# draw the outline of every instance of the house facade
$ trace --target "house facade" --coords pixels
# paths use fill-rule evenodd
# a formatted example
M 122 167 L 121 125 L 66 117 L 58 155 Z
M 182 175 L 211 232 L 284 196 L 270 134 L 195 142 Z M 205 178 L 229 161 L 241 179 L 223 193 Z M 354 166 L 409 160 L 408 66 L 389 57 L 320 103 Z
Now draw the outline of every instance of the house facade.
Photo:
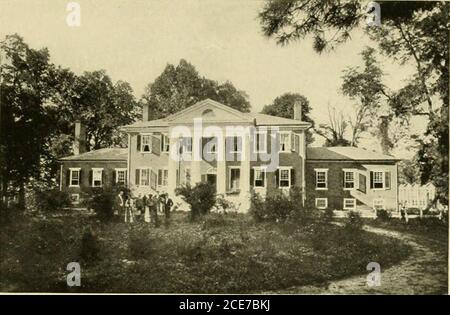
M 343 147 L 315 148 L 306 146 L 305 133 L 310 124 L 301 120 L 301 105 L 294 105 L 294 120 L 256 113 L 243 113 L 212 100 L 206 99 L 163 119 L 146 120 L 148 110 L 144 108 L 144 120 L 120 128 L 128 134 L 128 149 L 109 148 L 78 154 L 61 159 L 60 186 L 71 194 L 74 201 L 79 200 L 80 192 L 86 187 L 106 187 L 110 185 L 123 185 L 128 187 L 134 196 L 167 192 L 176 203 L 183 205 L 182 199 L 175 194 L 176 188 L 188 184 L 192 186 L 200 182 L 207 182 L 214 186 L 217 194 L 234 203 L 239 211 L 246 212 L 250 206 L 250 196 L 253 191 L 263 196 L 269 191 L 278 189 L 287 193 L 295 186 L 302 192 L 303 202 L 318 209 L 330 209 L 340 211 L 356 210 L 374 215 L 376 209 L 398 211 L 397 158 L 353 147 Z M 81 127 L 76 130 L 75 139 L 83 139 Z M 78 143 L 74 149 L 83 147 Z
M 383 209 L 398 212 L 397 159 L 391 156 L 352 147 L 316 147 L 308 147 L 307 151 L 306 168 L 306 197 L 309 203 L 319 209 L 347 210 L 355 210 L 363 212 L 375 212 L 375 209 Z
M 126 186 L 128 182 L 127 165 L 128 150 L 121 148 L 106 148 L 95 150 L 66 157 L 60 159 L 60 168 L 59 175 L 60 189 L 69 193 L 74 205 L 77 205 L 81 199 L 82 192 L 90 188 L 110 187 L 115 185 Z
M 242 211 L 248 211 L 250 204 L 250 194 L 252 190 L 263 195 L 270 189 L 277 188 L 287 191 L 294 186 L 305 189 L 305 159 L 306 153 L 305 132 L 311 124 L 301 121 L 299 105 L 295 110 L 295 119 L 288 119 L 261 114 L 243 113 L 212 100 L 207 99 L 165 118 L 151 121 L 142 121 L 122 128 L 128 135 L 129 154 L 128 167 L 129 188 L 136 194 L 144 194 L 165 191 L 175 198 L 175 189 L 181 185 L 194 185 L 200 182 L 208 182 L 215 186 L 218 194 L 231 201 Z

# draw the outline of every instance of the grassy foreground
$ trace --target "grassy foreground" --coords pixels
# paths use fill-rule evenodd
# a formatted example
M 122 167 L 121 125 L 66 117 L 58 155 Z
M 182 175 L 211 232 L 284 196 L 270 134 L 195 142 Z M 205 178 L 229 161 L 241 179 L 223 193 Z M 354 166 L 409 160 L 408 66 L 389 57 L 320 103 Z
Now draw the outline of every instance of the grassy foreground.
M 293 224 L 269 223 L 256 223 L 247 215 L 230 214 L 224 215 L 211 214 L 199 222 L 189 222 L 187 213 L 174 213 L 170 225 L 156 228 L 144 223 L 126 224 L 121 222 L 101 223 L 93 217 L 74 212 L 44 217 L 23 217 L 1 227 L 0 232 L 1 257 L 0 266 L 0 291 L 93 292 L 207 293 L 252 293 L 281 289 L 299 285 L 325 284 L 329 281 L 357 274 L 365 274 L 368 262 L 378 262 L 384 268 L 397 263 L 409 255 L 412 249 L 397 240 L 372 234 L 364 231 L 352 233 L 334 225 L 315 225 L 301 226 Z M 81 263 L 81 287 L 68 287 L 66 283 L 66 265 L 73 261 Z M 99 259 L 86 261 L 82 257 L 87 247 L 81 240 L 86 227 L 92 227 L 97 241 L 89 248 L 98 254 Z

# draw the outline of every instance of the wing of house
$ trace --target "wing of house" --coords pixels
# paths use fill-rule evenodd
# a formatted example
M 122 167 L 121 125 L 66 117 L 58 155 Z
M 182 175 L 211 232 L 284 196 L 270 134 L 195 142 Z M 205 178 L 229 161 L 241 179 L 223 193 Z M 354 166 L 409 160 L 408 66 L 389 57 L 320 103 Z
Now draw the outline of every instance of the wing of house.
M 79 154 L 66 157 L 60 159 L 60 189 L 69 192 L 75 205 L 79 202 L 82 191 L 92 187 L 109 187 L 115 185 L 127 185 L 127 160 L 128 154 L 126 148 L 102 148 L 104 149 L 95 150 Z
M 399 160 L 394 157 L 354 147 L 308 147 L 306 158 L 306 194 L 309 202 L 318 208 L 338 210 L 369 210 L 381 208 L 396 211 L 398 210 L 397 164 Z

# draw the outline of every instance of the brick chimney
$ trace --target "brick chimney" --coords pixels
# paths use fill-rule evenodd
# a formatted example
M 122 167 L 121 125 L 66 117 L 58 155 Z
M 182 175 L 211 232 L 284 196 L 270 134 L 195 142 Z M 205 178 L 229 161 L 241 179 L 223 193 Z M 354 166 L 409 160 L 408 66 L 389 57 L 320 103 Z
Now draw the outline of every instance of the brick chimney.
M 142 108 L 142 121 L 148 121 L 149 119 L 149 106 L 145 104 L 144 104 Z
M 296 120 L 300 120 L 301 122 L 302 118 L 301 103 L 299 102 L 295 102 L 293 106 L 294 115 L 294 119 Z
M 75 131 L 73 149 L 74 154 L 77 155 L 83 153 L 87 151 L 86 146 L 86 132 L 85 128 L 81 123 L 80 121 L 76 121 L 75 124 Z

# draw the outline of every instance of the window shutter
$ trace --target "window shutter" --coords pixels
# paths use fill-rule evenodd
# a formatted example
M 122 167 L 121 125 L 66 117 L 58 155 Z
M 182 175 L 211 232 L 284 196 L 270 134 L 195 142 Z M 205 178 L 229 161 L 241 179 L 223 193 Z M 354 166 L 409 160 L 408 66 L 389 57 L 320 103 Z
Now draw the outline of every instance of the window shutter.
M 266 175 L 266 170 L 264 170 L 261 172 L 262 176 L 262 186 L 265 187 Z
M 275 187 L 279 187 L 279 172 L 278 168 L 275 172 L 275 182 L 276 180 L 275 184 Z
M 103 169 L 101 172 L 102 172 L 101 176 L 102 180 L 102 186 L 104 186 L 106 182 L 106 176 L 107 178 L 106 173 Z
M 390 190 L 391 188 L 391 174 L 388 170 L 386 173 L 385 171 L 385 188 L 386 190 Z
M 83 184 L 82 180 L 83 176 L 82 178 L 83 172 L 80 168 L 79 175 L 79 185 L 81 186 Z
M 125 170 L 125 179 L 124 182 L 126 186 L 128 183 L 128 170 Z
M 254 184 L 254 180 L 255 172 L 253 168 L 251 168 L 250 171 L 250 186 L 253 186 Z
M 292 168 L 291 171 L 291 186 L 295 186 L 296 182 L 296 173 L 294 168 Z
M 157 173 L 152 170 L 151 169 L 150 176 L 151 188 L 155 190 L 156 190 L 157 182 Z
M 163 173 L 162 169 L 159 169 L 158 172 L 158 185 L 160 186 L 162 185 L 162 181 Z
M 116 170 L 112 170 L 112 174 L 111 178 L 112 178 L 111 184 L 113 187 L 116 183 L 116 178 L 117 174 Z
M 140 183 L 140 169 L 136 169 L 135 172 L 135 183 L 138 187 Z
M 207 180 L 207 176 L 208 175 L 205 174 L 201 175 L 201 180 L 202 182 L 206 182 Z
M 68 187 L 70 184 L 70 170 L 67 170 L 66 173 L 66 186 Z
M 359 188 L 358 188 L 361 192 L 366 193 L 366 176 L 362 174 L 359 174 Z
M 342 187 L 345 188 L 345 171 L 342 171 Z
M 90 170 L 89 173 L 89 186 L 93 186 L 93 170 Z
M 370 188 L 373 189 L 373 173 L 371 170 L 370 175 Z
M 161 151 L 161 135 L 159 134 L 155 134 L 150 138 L 152 139 L 151 143 L 152 149 L 152 153 L 157 154 L 155 155 L 160 155 Z
M 137 151 L 141 151 L 141 136 L 139 133 L 137 136 Z

